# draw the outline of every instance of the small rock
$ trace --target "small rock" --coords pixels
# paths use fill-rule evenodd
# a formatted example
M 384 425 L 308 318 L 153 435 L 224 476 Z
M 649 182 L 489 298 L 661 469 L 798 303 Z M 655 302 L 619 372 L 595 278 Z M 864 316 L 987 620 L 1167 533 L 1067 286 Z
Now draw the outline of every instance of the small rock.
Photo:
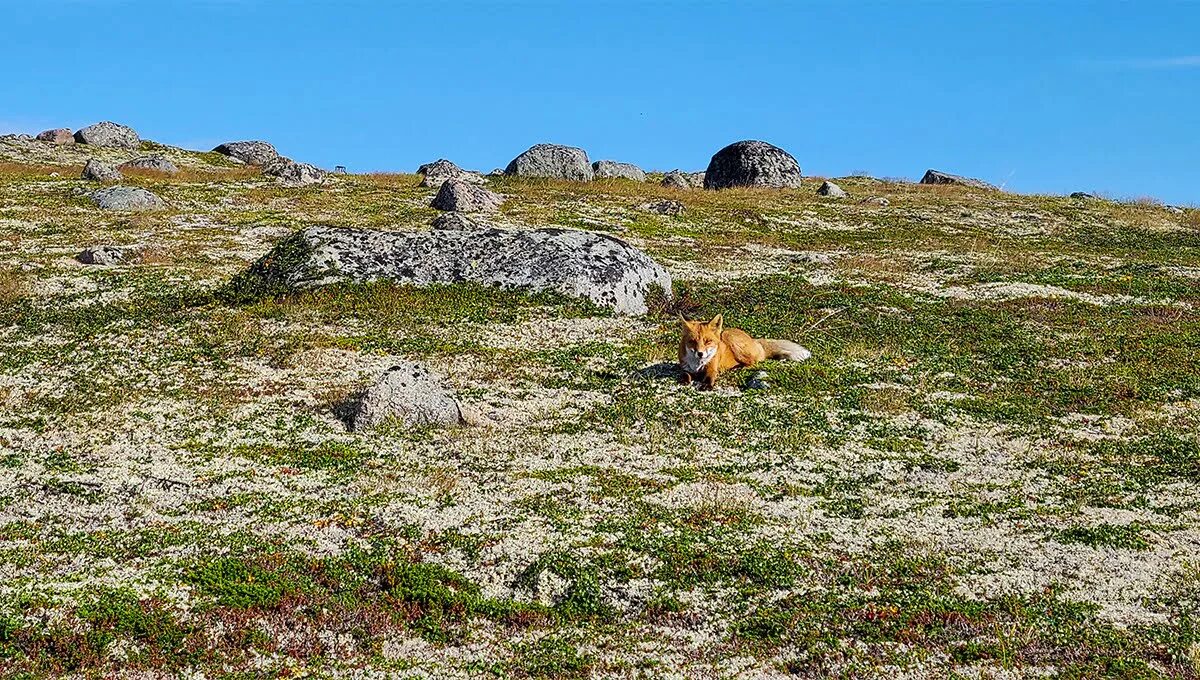
M 505 175 L 504 169 L 499 168 L 495 168 L 487 175 L 490 177 L 501 177 Z
M 825 180 L 818 189 L 817 192 L 818 195 L 826 196 L 836 198 L 845 198 L 849 196 L 841 187 L 834 183 Z
M 765 390 L 769 388 L 769 384 L 765 380 L 769 375 L 764 371 L 756 371 L 748 378 L 745 384 L 745 390 Z
M 60 128 L 43 131 L 36 136 L 36 140 L 52 143 L 58 145 L 63 145 L 74 144 L 75 140 L 71 130 L 67 128 Z
M 273 145 L 264 141 L 252 140 L 246 141 L 227 142 L 216 147 L 212 151 L 240 161 L 245 164 L 263 167 L 281 157 Z
M 873 205 L 881 207 L 887 207 L 890 203 L 889 199 L 882 197 L 868 197 L 859 203 L 863 205 Z
M 262 171 L 264 175 L 275 177 L 279 183 L 290 186 L 305 186 L 319 183 L 324 181 L 326 172 L 310 164 L 300 163 L 281 156 L 263 166 Z
M 120 181 L 122 176 L 118 169 L 112 166 L 97 160 L 93 158 L 88 160 L 85 165 L 81 174 L 81 179 L 105 182 L 112 181 Z
M 132 128 L 104 120 L 75 132 L 74 138 L 77 143 L 94 145 L 96 146 L 135 149 L 139 147 L 141 143 L 139 136 Z
M 673 200 L 661 200 L 640 204 L 639 209 L 656 214 L 670 216 L 678 216 L 684 213 L 686 208 L 681 202 Z
M 83 264 L 90 265 L 110 266 L 123 264 L 129 256 L 133 254 L 133 250 L 114 246 L 99 246 L 86 249 L 76 256 L 77 261 Z
M 998 190 L 997 187 L 982 180 L 978 179 L 941 172 L 936 170 L 929 169 L 918 183 L 922 184 L 945 185 L 958 185 L 991 190 Z
M 452 162 L 445 159 L 441 159 L 420 166 L 417 172 L 423 176 L 420 186 L 430 188 L 440 188 L 444 182 L 450 179 L 457 179 L 474 183 L 482 183 L 482 177 L 476 173 L 464 170 Z
M 829 265 L 833 264 L 833 260 L 830 255 L 823 253 L 815 253 L 811 252 L 801 254 L 794 257 L 794 261 L 806 264 Z
M 496 210 L 503 201 L 502 197 L 486 189 L 459 179 L 448 179 L 442 184 L 438 193 L 431 203 L 431 207 L 439 210 L 461 212 L 483 212 Z
M 458 212 L 447 212 L 441 214 L 431 222 L 431 229 L 438 230 L 461 231 L 492 228 L 491 224 L 465 214 Z
M 162 209 L 166 207 L 165 202 L 154 194 L 142 188 L 123 186 L 115 186 L 90 193 L 90 197 L 97 206 L 104 210 L 123 211 L 146 211 Z
M 457 426 L 463 423 L 462 411 L 456 399 L 440 385 L 440 380 L 422 364 L 405 361 L 387 370 L 375 384 L 365 392 L 360 400 L 351 421 L 353 431 L 361 431 L 376 427 L 387 422 L 393 422 L 404 427 L 445 426 Z
M 1075 199 L 1092 200 L 1097 198 L 1095 195 L 1085 192 L 1078 191 L 1080 192 L 1074 192 L 1070 194 L 1070 198 Z
M 704 177 L 704 189 L 720 189 L 738 187 L 794 188 L 801 185 L 801 170 L 795 158 L 785 151 L 768 143 L 755 140 L 746 140 L 731 144 L 718 151 L 712 158 Z
M 627 179 L 638 182 L 645 182 L 645 174 L 638 166 L 631 164 L 605 160 L 597 161 L 592 164 L 594 179 L 607 179 L 614 178 Z
M 145 156 L 126 162 L 119 166 L 120 170 L 133 169 L 147 170 L 169 174 L 175 174 L 179 172 L 178 167 L 171 161 L 161 156 Z
M 695 188 L 688 174 L 677 170 L 672 170 L 664 175 L 661 186 L 669 188 L 680 189 L 685 190 Z
M 505 174 L 526 177 L 549 178 L 584 182 L 591 181 L 594 175 L 592 167 L 585 151 L 579 148 L 553 144 L 537 144 L 514 158 L 505 169 Z

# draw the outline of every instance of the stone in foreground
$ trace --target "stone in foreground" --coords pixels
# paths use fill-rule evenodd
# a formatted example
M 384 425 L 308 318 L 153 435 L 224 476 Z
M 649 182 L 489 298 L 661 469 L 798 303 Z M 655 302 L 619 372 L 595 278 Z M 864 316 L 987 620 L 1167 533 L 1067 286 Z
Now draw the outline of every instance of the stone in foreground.
M 179 172 L 179 168 L 171 161 L 161 156 L 145 156 L 126 162 L 119 166 L 120 170 L 133 169 L 148 170 L 168 174 L 175 174 Z
M 801 185 L 801 170 L 795 158 L 780 148 L 762 141 L 746 140 L 728 145 L 713 156 L 705 173 L 704 189 L 721 189 L 739 187 L 794 188 Z
M 135 149 L 139 147 L 141 143 L 139 136 L 132 128 L 107 121 L 103 121 L 81 129 L 74 134 L 74 138 L 77 143 L 105 147 Z
M 63 145 L 74 144 L 75 140 L 71 130 L 67 128 L 61 128 L 43 131 L 36 136 L 36 140 L 48 142 L 58 145 Z
M 460 406 L 454 396 L 442 387 L 437 377 L 422 364 L 404 361 L 386 371 L 376 383 L 363 394 L 352 417 L 351 424 L 352 429 L 358 431 L 370 429 L 386 423 L 392 423 L 406 427 L 455 426 L 463 424 L 464 420 Z
M 154 194 L 142 188 L 123 186 L 115 186 L 90 193 L 91 200 L 100 208 L 105 210 L 134 212 L 158 210 L 166 207 L 165 202 Z
M 622 163 L 606 160 L 597 161 L 592 164 L 594 179 L 608 179 L 613 178 L 626 179 L 638 182 L 645 182 L 645 174 L 638 166 L 628 163 Z
M 845 198 L 849 195 L 839 186 L 832 182 L 824 181 L 818 189 L 816 193 L 822 196 L 826 196 L 836 198 Z
M 264 141 L 250 140 L 224 143 L 214 148 L 214 152 L 239 160 L 248 165 L 263 167 L 280 157 L 274 146 Z
M 982 189 L 999 190 L 996 186 L 979 179 L 945 173 L 930 168 L 920 180 L 920 184 L 943 185 L 959 185 Z
M 112 181 L 121 181 L 122 175 L 117 168 L 95 159 L 89 159 L 85 164 L 81 174 L 81 179 L 105 182 Z
M 672 281 L 666 270 L 641 251 L 618 239 L 598 233 L 554 228 L 514 231 L 492 228 L 458 231 L 396 232 L 313 225 L 285 240 L 236 280 L 233 287 L 276 292 L 309 288 L 337 283 L 386 280 L 419 285 L 467 282 L 538 291 L 548 291 L 588 300 L 622 314 L 644 314 L 647 310 L 647 299 L 656 288 L 669 295 Z
M 444 181 L 438 193 L 431 203 L 431 207 L 444 211 L 469 212 L 489 212 L 497 210 L 503 200 L 501 196 L 484 188 L 475 185 L 463 180 L 455 178 Z
M 553 144 L 537 144 L 513 159 L 505 169 L 505 174 L 526 177 L 547 178 L 586 182 L 593 180 L 594 172 L 584 149 Z
M 128 249 L 115 246 L 97 246 L 97 247 L 85 249 L 76 256 L 76 260 L 83 264 L 89 265 L 110 266 L 122 264 L 135 252 Z

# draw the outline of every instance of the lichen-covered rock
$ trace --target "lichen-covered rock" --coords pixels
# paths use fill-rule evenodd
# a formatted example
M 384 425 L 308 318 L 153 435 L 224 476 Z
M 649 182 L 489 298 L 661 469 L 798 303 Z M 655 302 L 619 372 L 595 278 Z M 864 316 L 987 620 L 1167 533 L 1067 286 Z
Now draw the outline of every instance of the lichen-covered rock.
M 64 128 L 43 131 L 36 136 L 36 140 L 52 143 L 58 145 L 66 145 L 75 143 L 74 137 L 70 129 Z
M 664 187 L 678 189 L 690 189 L 695 188 L 689 174 L 678 170 L 672 170 L 664 175 L 661 185 Z
M 606 160 L 600 160 L 592 164 L 594 179 L 604 179 L 613 178 L 626 179 L 638 182 L 645 182 L 645 174 L 638 166 L 628 163 L 623 163 Z
M 513 159 L 505 169 L 505 174 L 526 177 L 548 178 L 587 182 L 593 180 L 593 170 L 586 153 L 583 149 L 553 144 L 537 144 Z
M 120 181 L 123 177 L 118 169 L 104 162 L 94 159 L 89 159 L 85 164 L 81 174 L 81 179 L 105 182 L 112 181 Z
M 431 203 L 431 207 L 444 211 L 469 212 L 484 212 L 495 211 L 503 201 L 501 196 L 484 188 L 459 179 L 448 179 L 442 183 L 440 190 Z
M 959 185 L 977 188 L 993 190 L 999 190 L 996 186 L 979 179 L 952 174 L 930 169 L 925 174 L 920 181 L 921 184 L 942 185 Z
M 801 185 L 801 170 L 795 158 L 780 148 L 762 141 L 747 140 L 730 144 L 714 154 L 705 173 L 704 187 L 708 189 L 722 189 L 736 187 L 794 188 Z
M 421 363 L 404 361 L 388 369 L 373 386 L 363 394 L 352 416 L 351 427 L 356 431 L 369 429 L 387 423 L 391 423 L 405 427 L 454 426 L 463 424 L 464 420 L 460 406 L 454 396 L 441 386 L 439 379 Z
M 212 150 L 217 153 L 234 158 L 248 165 L 263 167 L 280 157 L 277 151 L 273 145 L 264 141 L 248 140 L 223 143 Z
M 672 281 L 666 270 L 641 251 L 618 238 L 596 233 L 554 228 L 514 231 L 491 228 L 467 231 L 397 232 L 322 226 L 305 228 L 282 242 L 231 283 L 231 293 L 237 297 L 272 294 L 342 282 L 389 280 L 420 285 L 443 283 L 470 282 L 539 291 L 550 291 L 591 301 L 624 314 L 646 313 L 648 298 L 656 288 L 669 295 Z
M 824 181 L 817 190 L 818 195 L 836 198 L 845 198 L 849 195 L 839 186 L 832 182 Z
M 130 127 L 107 121 L 103 121 L 86 127 L 74 133 L 74 138 L 77 143 L 105 147 L 135 149 L 140 146 L 141 141 L 137 133 Z
M 289 186 L 303 186 L 315 184 L 322 182 L 326 175 L 325 171 L 306 163 L 301 163 L 282 156 L 269 162 L 262 169 L 264 175 L 274 177 L 279 183 Z
M 642 204 L 639 208 L 648 212 L 668 216 L 677 216 L 685 213 L 685 207 L 683 203 L 673 200 L 661 200 L 659 201 L 654 201 Z
M 435 230 L 454 230 L 459 231 L 492 228 L 493 225 L 476 217 L 459 212 L 447 212 L 441 214 L 431 222 L 430 227 Z
M 162 199 L 149 191 L 138 187 L 115 186 L 93 192 L 89 195 L 93 202 L 102 209 L 116 211 L 147 211 L 163 209 L 167 206 Z
M 483 177 L 475 172 L 464 170 L 449 160 L 439 159 L 433 162 L 424 164 L 418 168 L 418 174 L 423 176 L 419 186 L 430 188 L 440 188 L 445 181 L 453 179 L 474 183 L 483 183 Z
M 145 156 L 127 162 L 120 165 L 119 169 L 124 170 L 128 169 L 143 170 L 148 170 L 168 174 L 175 174 L 179 172 L 179 168 L 170 160 L 161 156 Z
M 83 264 L 105 266 L 119 265 L 127 261 L 136 251 L 132 249 L 115 246 L 98 246 L 91 248 L 85 249 L 76 256 L 76 260 Z

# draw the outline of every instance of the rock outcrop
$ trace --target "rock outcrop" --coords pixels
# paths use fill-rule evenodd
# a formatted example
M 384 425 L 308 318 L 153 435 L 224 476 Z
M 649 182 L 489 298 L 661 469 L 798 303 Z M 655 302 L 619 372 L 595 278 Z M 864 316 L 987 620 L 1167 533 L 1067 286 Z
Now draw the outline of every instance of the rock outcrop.
M 624 314 L 646 313 L 648 300 L 656 288 L 669 294 L 672 280 L 666 270 L 637 248 L 610 236 L 590 232 L 551 228 L 515 232 L 493 228 L 458 231 L 398 232 L 322 226 L 305 228 L 282 242 L 232 282 L 230 292 L 237 297 L 272 294 L 342 282 L 389 280 L 416 285 L 467 282 L 555 293 L 586 299 Z
M 74 138 L 77 143 L 105 147 L 135 149 L 140 147 L 141 141 L 137 133 L 130 127 L 107 121 L 88 126 L 74 133 Z
M 439 379 L 421 363 L 404 361 L 390 368 L 361 397 L 351 419 L 351 428 L 357 431 L 366 430 L 388 423 L 404 427 L 456 426 L 464 423 L 462 411 L 455 397 L 442 386 Z
M 594 179 L 620 178 L 640 182 L 645 182 L 645 174 L 638 166 L 628 163 L 622 163 L 606 160 L 597 161 L 592 164 L 593 174 Z
M 705 174 L 704 187 L 708 189 L 721 189 L 739 187 L 793 188 L 801 185 L 801 170 L 795 158 L 782 149 L 763 141 L 747 140 L 731 144 L 718 151 L 712 158 Z
M 448 179 L 442 183 L 440 190 L 431 203 L 431 207 L 444 211 L 471 212 L 484 212 L 495 211 L 503 201 L 501 196 L 484 188 L 460 179 Z
M 133 169 L 147 170 L 169 174 L 175 174 L 179 172 L 179 168 L 170 160 L 160 156 L 145 156 L 129 161 L 118 166 L 120 170 Z
M 263 167 L 281 157 L 273 145 L 264 141 L 254 140 L 223 143 L 214 148 L 214 152 L 236 159 L 248 165 Z
M 454 179 L 478 184 L 483 182 L 483 177 L 477 173 L 465 170 L 448 160 L 444 159 L 439 159 L 433 162 L 424 164 L 418 168 L 418 174 L 423 176 L 419 186 L 430 188 L 440 188 L 444 182 L 450 179 Z
M 505 174 L 526 177 L 547 178 L 586 182 L 593 179 L 593 170 L 586 153 L 583 149 L 553 144 L 537 144 L 513 159 L 505 169 Z
M 89 196 L 99 208 L 106 210 L 139 212 L 163 209 L 167 206 L 164 201 L 156 195 L 147 190 L 137 187 L 115 186 L 93 192 Z
M 88 160 L 85 164 L 81 174 L 81 179 L 105 182 L 114 181 L 120 181 L 123 177 L 118 169 L 108 164 L 93 158 Z
M 849 196 L 841 187 L 834 183 L 829 181 L 824 181 L 817 190 L 818 195 L 836 198 L 845 198 Z
M 959 185 L 982 189 L 995 190 L 999 190 L 996 186 L 979 179 L 952 174 L 930 169 L 925 174 L 920 181 L 919 184 L 936 185 Z
M 305 186 L 319 183 L 323 181 L 326 175 L 325 171 L 310 164 L 297 162 L 291 159 L 281 156 L 269 162 L 262 169 L 263 174 L 275 178 L 279 183 L 289 186 Z

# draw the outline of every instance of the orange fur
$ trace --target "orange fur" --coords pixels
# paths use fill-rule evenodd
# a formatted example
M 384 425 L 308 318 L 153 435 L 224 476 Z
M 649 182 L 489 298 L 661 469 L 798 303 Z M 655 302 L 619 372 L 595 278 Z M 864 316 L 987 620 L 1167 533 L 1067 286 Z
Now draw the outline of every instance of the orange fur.
M 807 350 L 789 341 L 765 339 L 756 339 L 740 329 L 723 327 L 723 317 L 718 315 L 708 322 L 692 321 L 680 317 L 683 331 L 678 354 L 682 382 L 686 384 L 698 381 L 702 389 L 712 389 L 720 374 L 741 367 L 752 366 L 767 359 L 783 359 L 801 361 L 811 356 Z

